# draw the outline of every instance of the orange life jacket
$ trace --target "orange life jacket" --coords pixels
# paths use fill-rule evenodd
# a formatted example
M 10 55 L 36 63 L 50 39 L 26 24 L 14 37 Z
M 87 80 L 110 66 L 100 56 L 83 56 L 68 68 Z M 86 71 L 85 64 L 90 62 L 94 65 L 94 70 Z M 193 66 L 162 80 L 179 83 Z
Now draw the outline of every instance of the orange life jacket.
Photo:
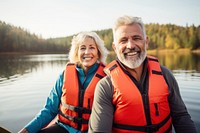
M 97 83 L 101 78 L 105 76 L 105 74 L 103 70 L 105 66 L 101 63 L 100 64 L 94 76 L 86 89 L 82 88 L 80 84 L 79 83 L 78 74 L 76 70 L 76 65 L 74 64 L 67 64 L 66 67 L 64 74 L 64 81 L 63 85 L 62 92 L 61 102 L 59 110 L 60 110 L 58 117 L 60 121 L 73 127 L 81 131 L 87 131 L 88 129 L 88 121 L 91 113 L 92 103 L 93 103 L 94 91 Z
M 115 109 L 113 120 L 113 127 L 112 129 L 113 133 L 132 133 L 153 132 L 162 133 L 167 132 L 171 132 L 172 128 L 169 103 L 168 102 L 168 97 L 169 93 L 168 90 L 168 86 L 164 78 L 159 64 L 157 58 L 152 57 L 148 56 L 148 76 L 149 74 L 148 86 L 149 87 L 145 88 L 147 93 L 142 94 L 127 74 L 125 74 L 116 61 L 111 62 L 105 69 L 109 72 L 111 76 L 111 80 L 114 87 L 113 102 Z

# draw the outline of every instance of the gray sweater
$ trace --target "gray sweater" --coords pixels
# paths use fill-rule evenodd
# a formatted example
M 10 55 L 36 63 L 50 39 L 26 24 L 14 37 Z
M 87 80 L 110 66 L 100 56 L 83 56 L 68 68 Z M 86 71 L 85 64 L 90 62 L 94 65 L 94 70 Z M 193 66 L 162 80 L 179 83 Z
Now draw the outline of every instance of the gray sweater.
M 93 105 L 92 113 L 90 117 L 89 128 L 89 133 L 93 132 L 97 132 L 110 133 L 112 130 L 113 119 L 114 105 L 113 106 L 112 101 L 113 91 L 114 91 L 110 77 L 108 75 L 98 82 L 97 86 L 96 87 Z M 197 133 L 194 123 L 191 119 L 191 116 L 190 116 L 182 99 L 179 91 L 179 87 L 175 78 L 171 72 L 165 67 L 161 65 L 161 69 L 164 77 L 168 85 L 169 93 L 168 101 L 169 103 L 173 126 L 176 132 L 177 133 Z M 145 88 L 148 87 L 148 75 L 147 64 L 147 60 L 145 60 L 144 65 L 143 72 L 141 78 L 139 82 L 135 80 L 133 76 L 131 76 L 124 68 L 123 70 L 123 65 L 118 62 L 122 69 L 131 79 L 135 85 L 140 89 L 141 94 Z

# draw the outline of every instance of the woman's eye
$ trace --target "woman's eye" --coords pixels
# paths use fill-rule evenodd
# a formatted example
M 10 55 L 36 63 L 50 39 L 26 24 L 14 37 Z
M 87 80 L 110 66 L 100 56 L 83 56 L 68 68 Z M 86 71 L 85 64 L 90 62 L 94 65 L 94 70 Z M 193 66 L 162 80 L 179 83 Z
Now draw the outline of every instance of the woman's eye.
M 81 48 L 80 49 L 80 50 L 84 50 L 87 49 L 83 47 Z
M 90 49 L 95 49 L 95 47 L 91 47 Z

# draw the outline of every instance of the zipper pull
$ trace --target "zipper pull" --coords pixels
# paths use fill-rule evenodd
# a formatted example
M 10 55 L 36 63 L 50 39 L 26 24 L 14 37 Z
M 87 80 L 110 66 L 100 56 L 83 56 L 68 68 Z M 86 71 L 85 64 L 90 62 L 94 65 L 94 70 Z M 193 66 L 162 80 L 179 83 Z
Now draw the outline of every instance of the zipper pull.
M 155 108 L 156 110 L 156 114 L 154 115 L 159 116 L 158 104 L 156 103 L 154 103 Z

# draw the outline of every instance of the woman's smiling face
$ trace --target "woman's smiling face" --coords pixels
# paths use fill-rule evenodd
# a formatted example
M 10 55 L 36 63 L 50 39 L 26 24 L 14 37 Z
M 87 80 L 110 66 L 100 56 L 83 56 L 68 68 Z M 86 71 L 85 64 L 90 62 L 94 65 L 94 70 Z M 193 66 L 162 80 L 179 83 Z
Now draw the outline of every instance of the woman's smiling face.
M 96 63 L 99 57 L 98 56 L 98 49 L 96 44 L 93 38 L 89 37 L 86 37 L 82 44 L 81 43 L 78 49 L 78 58 L 81 65 L 84 70 L 84 71 L 88 72 L 87 71 L 92 65 Z

